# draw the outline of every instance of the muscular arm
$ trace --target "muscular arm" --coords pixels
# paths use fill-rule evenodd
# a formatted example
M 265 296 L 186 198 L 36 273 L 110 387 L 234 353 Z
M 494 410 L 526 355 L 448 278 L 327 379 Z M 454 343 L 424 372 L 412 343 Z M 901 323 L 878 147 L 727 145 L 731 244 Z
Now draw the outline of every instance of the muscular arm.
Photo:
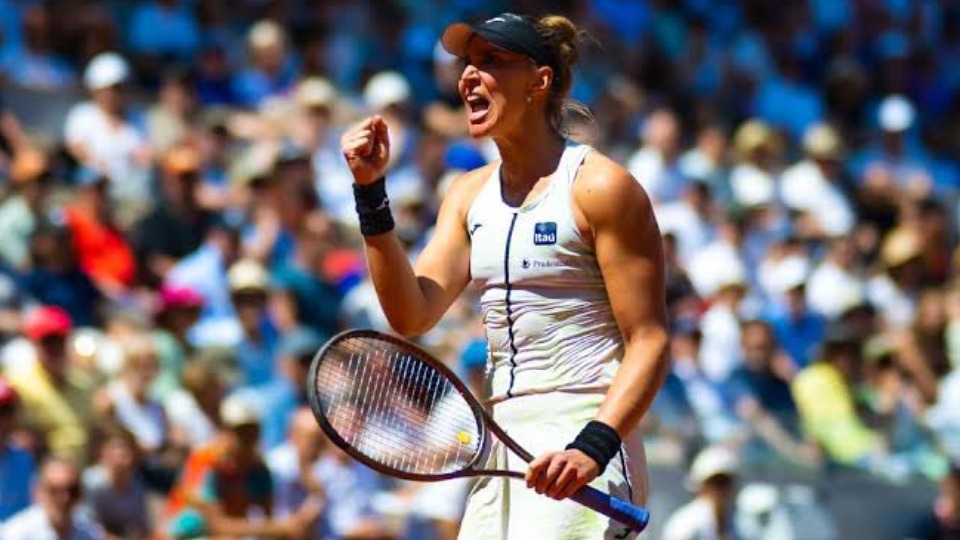
M 574 191 L 575 202 L 588 226 L 613 311 L 625 343 L 625 353 L 618 372 L 597 415 L 597 420 L 613 427 L 624 438 L 631 432 L 648 409 L 665 378 L 669 368 L 667 351 L 668 337 L 666 322 L 664 266 L 660 233 L 648 197 L 637 182 L 623 169 L 603 156 L 593 155 L 584 164 Z
M 441 207 L 434 234 L 414 265 L 411 264 L 403 247 L 394 232 L 365 238 L 368 263 L 380 303 L 391 326 L 402 335 L 413 336 L 421 334 L 433 327 L 469 282 L 470 243 L 465 228 L 466 212 L 479 184 L 488 173 L 487 167 L 466 174 L 455 181 Z

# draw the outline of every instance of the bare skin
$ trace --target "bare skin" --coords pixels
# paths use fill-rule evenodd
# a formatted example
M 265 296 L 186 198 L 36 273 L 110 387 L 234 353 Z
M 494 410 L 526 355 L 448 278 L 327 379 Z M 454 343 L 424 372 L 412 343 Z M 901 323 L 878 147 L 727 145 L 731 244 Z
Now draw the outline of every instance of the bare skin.
M 393 231 L 365 238 L 368 263 L 381 305 L 393 329 L 406 336 L 420 335 L 434 326 L 470 282 L 470 243 L 465 216 L 478 191 L 496 167 L 500 166 L 505 202 L 516 207 L 535 199 L 546 186 L 562 155 L 565 140 L 552 126 L 546 113 L 554 75 L 552 67 L 534 65 L 527 57 L 498 48 L 477 37 L 471 43 L 458 87 L 465 104 L 470 136 L 494 138 L 503 161 L 466 173 L 454 182 L 441 206 L 434 235 L 413 266 Z M 630 434 L 646 411 L 667 374 L 668 367 L 663 255 L 659 232 L 648 197 L 636 180 L 617 163 L 593 151 L 581 166 L 573 192 L 575 219 L 585 239 L 592 243 L 626 348 L 621 366 L 595 419 L 614 427 L 622 438 Z M 531 463 L 526 475 L 528 486 L 555 499 L 565 499 L 598 476 L 598 463 L 577 449 L 544 453 Z M 344 134 L 340 143 L 357 184 L 371 184 L 384 175 L 391 150 L 385 122 L 378 115 L 365 120 Z

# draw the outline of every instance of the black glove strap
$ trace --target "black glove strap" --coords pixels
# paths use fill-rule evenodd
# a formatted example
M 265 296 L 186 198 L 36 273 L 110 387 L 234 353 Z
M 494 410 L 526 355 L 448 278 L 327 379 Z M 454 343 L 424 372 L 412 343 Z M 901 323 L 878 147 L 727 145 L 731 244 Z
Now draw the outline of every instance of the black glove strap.
M 385 233 L 393 230 L 395 225 L 389 205 L 389 199 L 386 192 L 384 176 L 372 183 L 368 184 L 353 184 L 353 189 L 361 233 L 365 236 L 373 236 Z
M 588 423 L 577 436 L 573 442 L 567 445 L 566 449 L 575 449 L 579 450 L 594 460 L 598 465 L 600 470 L 599 474 L 603 474 L 609 462 L 619 451 L 621 447 L 621 438 L 615 429 L 601 422 L 594 420 Z

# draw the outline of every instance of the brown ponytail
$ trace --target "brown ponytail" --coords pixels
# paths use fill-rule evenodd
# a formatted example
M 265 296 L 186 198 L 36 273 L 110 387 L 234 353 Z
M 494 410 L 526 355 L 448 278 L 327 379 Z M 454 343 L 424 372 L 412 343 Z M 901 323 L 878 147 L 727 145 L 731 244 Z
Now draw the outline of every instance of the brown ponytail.
M 551 123 L 558 132 L 566 134 L 564 120 L 571 111 L 578 116 L 593 121 L 593 117 L 586 105 L 567 98 L 573 82 L 573 68 L 579 60 L 578 42 L 586 33 L 578 29 L 570 19 L 560 15 L 546 15 L 534 21 L 534 26 L 551 53 L 554 76 L 547 105 L 547 113 Z

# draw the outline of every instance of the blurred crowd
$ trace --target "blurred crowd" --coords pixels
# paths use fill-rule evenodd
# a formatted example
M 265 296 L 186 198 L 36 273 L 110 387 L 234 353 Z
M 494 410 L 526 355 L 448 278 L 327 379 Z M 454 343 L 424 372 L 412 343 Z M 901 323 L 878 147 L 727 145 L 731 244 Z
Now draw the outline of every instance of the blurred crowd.
M 366 114 L 382 114 L 389 126 L 392 150 L 388 187 L 399 235 L 413 258 L 426 240 L 445 189 L 457 175 L 498 158 L 492 142 L 465 140 L 465 120 L 456 88 L 461 65 L 436 45 L 445 23 L 507 11 L 565 13 L 586 29 L 573 97 L 589 106 L 594 117 L 570 113 L 569 136 L 605 151 L 629 169 L 653 199 L 665 246 L 674 368 L 644 424 L 650 462 L 686 467 L 704 446 L 713 453 L 714 475 L 691 469 L 694 485 L 723 494 L 732 467 L 719 452 L 735 453 L 739 467 L 780 467 L 822 472 L 853 467 L 894 482 L 920 477 L 943 481 L 946 494 L 927 524 L 948 539 L 960 529 L 959 477 L 949 463 L 960 458 L 960 210 L 960 5 L 950 0 L 703 0 L 428 1 L 262 0 L 0 0 L 0 537 L 6 540 L 45 538 L 215 538 L 454 539 L 466 485 L 410 485 L 378 477 L 331 446 L 305 406 L 306 367 L 323 340 L 348 327 L 388 329 L 366 271 L 348 171 L 337 146 L 340 131 Z M 421 342 L 471 380 L 482 375 L 486 350 L 474 296 L 468 292 Z

